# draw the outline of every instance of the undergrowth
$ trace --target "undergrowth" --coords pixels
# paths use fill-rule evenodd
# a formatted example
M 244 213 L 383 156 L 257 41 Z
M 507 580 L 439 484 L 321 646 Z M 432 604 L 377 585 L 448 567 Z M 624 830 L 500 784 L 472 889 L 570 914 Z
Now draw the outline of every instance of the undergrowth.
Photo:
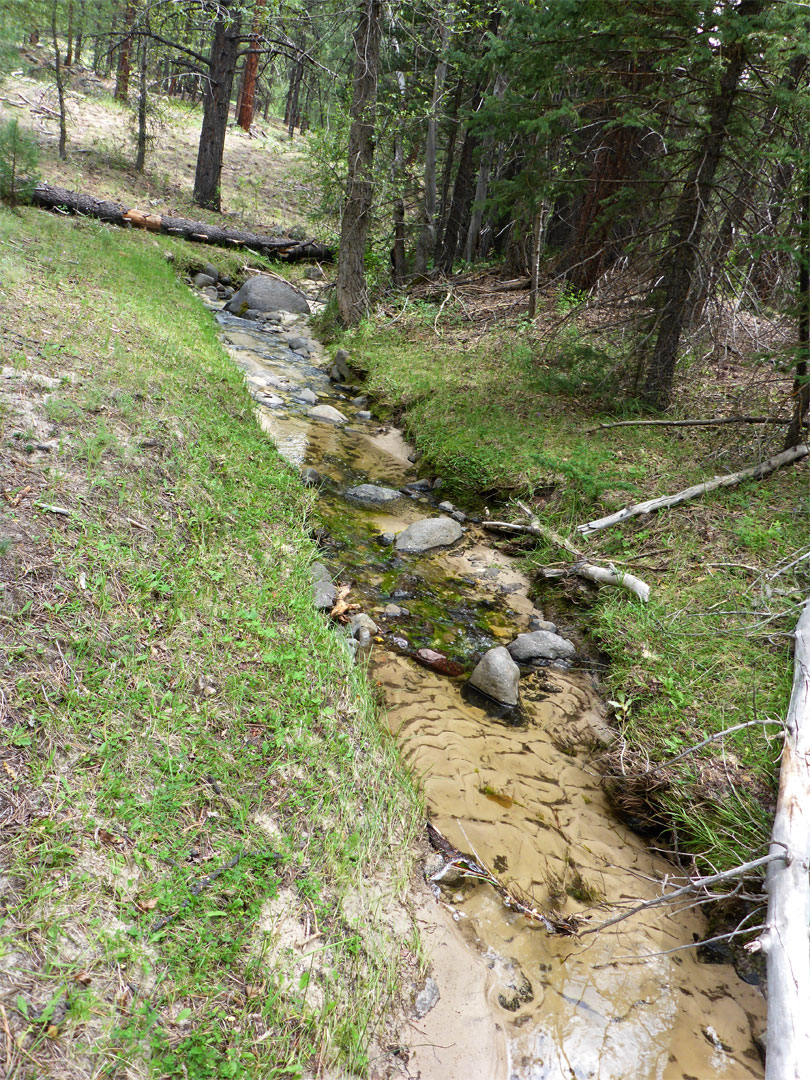
M 574 576 L 538 585 L 540 602 L 552 615 L 576 613 L 579 624 L 609 660 L 605 684 L 621 739 L 616 757 L 619 771 L 640 772 L 729 727 L 751 722 L 744 730 L 712 743 L 658 774 L 664 781 L 642 796 L 627 819 L 665 835 L 681 854 L 697 856 L 703 867 L 728 867 L 763 852 L 769 832 L 778 772 L 779 720 L 785 716 L 791 685 L 791 631 L 810 582 L 807 560 L 784 575 L 780 569 L 806 548 L 810 513 L 806 464 L 656 515 L 638 518 L 583 539 L 575 526 L 639 500 L 673 492 L 713 475 L 745 466 L 779 449 L 780 429 L 753 434 L 750 428 L 701 429 L 599 428 L 599 423 L 637 413 L 633 400 L 618 392 L 628 379 L 628 361 L 618 353 L 600 358 L 581 348 L 586 336 L 573 320 L 563 335 L 529 334 L 524 319 L 503 320 L 481 330 L 468 310 L 437 323 L 437 306 L 419 302 L 386 324 L 368 321 L 337 341 L 354 355 L 381 410 L 400 418 L 420 453 L 423 474 L 442 477 L 445 491 L 468 502 L 483 495 L 493 516 L 522 517 L 509 498 L 527 500 L 543 522 L 571 538 L 595 562 L 630 570 L 652 585 L 652 600 L 646 608 L 620 591 L 596 591 Z M 525 561 L 543 583 L 542 569 L 571 563 L 553 546 L 532 541 Z M 693 409 L 705 390 L 700 383 L 688 387 Z M 714 401 L 721 392 L 716 381 L 706 388 Z

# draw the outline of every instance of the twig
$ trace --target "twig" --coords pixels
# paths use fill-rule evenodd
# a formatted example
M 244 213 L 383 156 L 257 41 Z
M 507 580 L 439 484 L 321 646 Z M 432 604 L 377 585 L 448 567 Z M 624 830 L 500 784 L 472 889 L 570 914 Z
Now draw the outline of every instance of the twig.
M 41 510 L 63 516 L 67 516 L 69 517 L 73 515 L 73 511 L 67 508 L 41 502 L 33 504 Z
M 688 748 L 674 757 L 650 768 L 641 773 L 635 775 L 646 776 L 671 766 L 707 745 L 711 742 L 741 730 L 754 726 L 778 726 L 783 727 L 782 721 L 765 719 L 765 720 L 754 719 L 725 729 L 715 733 Z
M 0 1003 L 0 1016 L 2 1019 L 2 1024 L 6 1039 L 5 1054 L 6 1066 L 10 1066 L 12 1061 L 13 1053 L 13 1042 L 12 1037 L 8 1023 L 6 1011 L 3 1005 Z
M 787 861 L 787 852 L 773 852 L 759 858 L 739 865 L 727 871 L 691 880 L 687 885 L 637 905 L 627 911 L 596 926 L 588 928 L 580 932 L 580 936 L 595 933 L 617 924 L 645 910 L 671 902 L 687 894 L 736 877 L 740 877 L 753 870 L 777 860 Z
M 197 896 L 208 887 L 224 873 L 236 866 L 242 857 L 241 852 L 226 864 L 189 887 L 192 896 Z M 179 916 L 184 909 L 188 907 L 191 902 L 190 898 L 186 898 L 175 912 L 158 920 L 152 928 L 152 933 L 157 933 Z

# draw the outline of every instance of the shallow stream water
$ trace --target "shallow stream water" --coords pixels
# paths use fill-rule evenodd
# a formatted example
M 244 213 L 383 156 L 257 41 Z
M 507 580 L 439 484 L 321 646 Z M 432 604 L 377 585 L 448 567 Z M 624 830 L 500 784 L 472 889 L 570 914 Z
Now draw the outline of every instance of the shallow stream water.
M 591 761 L 606 729 L 594 678 L 586 667 L 529 672 L 521 681 L 521 710 L 504 716 L 462 692 L 464 680 L 436 674 L 403 654 L 403 646 L 437 648 L 470 669 L 476 655 L 521 633 L 538 612 L 529 598 L 529 583 L 507 557 L 490 546 L 486 533 L 470 524 L 456 547 L 403 557 L 378 541 L 381 533 L 396 533 L 414 520 L 439 514 L 440 495 L 412 493 L 376 509 L 344 497 L 347 488 L 365 482 L 400 488 L 417 477 L 400 433 L 362 416 L 351 391 L 334 386 L 321 366 L 288 348 L 284 333 L 218 313 L 223 340 L 255 395 L 261 424 L 291 464 L 316 468 L 322 479 L 318 503 L 328 531 L 323 558 L 337 579 L 351 584 L 350 599 L 376 620 L 383 631 L 370 656 L 371 669 L 385 700 L 388 723 L 413 771 L 421 778 L 431 819 L 445 837 L 531 897 L 536 906 L 602 923 L 636 901 L 660 895 L 662 879 L 677 877 L 676 869 L 612 816 Z M 419 916 L 441 998 L 424 1019 L 407 1022 L 401 1035 L 411 1055 L 402 1075 L 447 1080 L 743 1080 L 764 1075 L 752 1032 L 763 1029 L 764 1002 L 761 989 L 742 980 L 731 965 L 702 964 L 687 946 L 707 934 L 699 908 L 675 914 L 660 906 L 581 938 L 551 936 L 506 907 L 489 885 L 466 880 L 421 904 Z M 305 387 L 348 417 L 344 426 L 313 418 L 297 395 Z M 407 613 L 389 618 L 383 610 L 393 602 Z

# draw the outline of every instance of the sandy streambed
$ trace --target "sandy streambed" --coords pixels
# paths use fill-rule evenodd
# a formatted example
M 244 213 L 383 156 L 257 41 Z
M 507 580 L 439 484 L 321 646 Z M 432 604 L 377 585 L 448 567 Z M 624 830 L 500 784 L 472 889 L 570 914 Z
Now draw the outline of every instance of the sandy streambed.
M 273 404 L 257 406 L 262 424 L 290 462 L 318 470 L 321 507 L 330 534 L 324 557 L 334 574 L 352 585 L 351 597 L 386 630 L 370 657 L 371 669 L 384 697 L 388 724 L 423 786 L 431 819 L 453 846 L 468 852 L 543 908 L 601 923 L 637 901 L 656 896 L 676 870 L 612 816 L 590 761 L 604 730 L 603 709 L 589 671 L 547 668 L 521 680 L 522 709 L 504 718 L 462 693 L 463 682 L 427 670 L 402 653 L 402 644 L 437 647 L 469 667 L 474 655 L 525 630 L 535 611 L 524 576 L 472 525 L 456 547 L 422 555 L 398 556 L 378 538 L 421 518 L 437 515 L 439 497 L 414 491 L 379 508 L 345 498 L 345 490 L 362 482 L 400 487 L 417 478 L 401 435 L 363 416 L 351 393 L 335 387 L 318 364 L 289 349 L 281 334 L 221 315 L 223 340 L 257 396 Z M 441 997 L 425 1017 L 404 1021 L 400 1036 L 410 1055 L 374 1065 L 382 1077 L 400 1069 L 401 1075 L 448 1080 L 620 1080 L 742 1080 L 764 1074 L 752 1034 L 764 1021 L 762 989 L 742 981 L 730 965 L 704 965 L 687 946 L 706 935 L 700 909 L 652 909 L 591 936 L 552 937 L 507 907 L 488 885 L 461 880 L 420 899 L 416 911 Z M 346 423 L 334 424 L 309 416 L 311 405 L 295 397 L 305 387 L 346 416 Z M 393 602 L 400 614 L 384 614 Z

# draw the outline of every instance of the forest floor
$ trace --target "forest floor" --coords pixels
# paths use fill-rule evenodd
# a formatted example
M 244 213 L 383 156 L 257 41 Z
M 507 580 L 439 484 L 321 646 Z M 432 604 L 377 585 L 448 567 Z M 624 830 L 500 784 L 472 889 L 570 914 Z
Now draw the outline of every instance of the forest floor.
M 0 698 L 16 740 L 3 767 L 12 787 L 17 825 L 10 869 L 27 867 L 39 884 L 24 906 L 10 893 L 2 899 L 22 933 L 0 964 L 0 989 L 11 965 L 21 963 L 30 981 L 12 1016 L 37 1036 L 18 1073 L 80 1075 L 86 1047 L 64 1043 L 74 1015 L 115 1060 L 140 1047 L 166 1077 L 181 1076 L 178 1048 L 201 1058 L 226 1041 L 235 1069 L 324 1059 L 339 1047 L 346 1063 L 360 1065 L 364 1017 L 393 992 L 396 966 L 415 964 L 414 952 L 380 926 L 366 937 L 388 941 L 372 964 L 334 898 L 351 892 L 359 866 L 401 883 L 409 873 L 403 845 L 415 826 L 415 801 L 405 782 L 387 789 L 380 778 L 400 775 L 375 729 L 369 689 L 301 596 L 312 549 L 306 536 L 308 506 L 296 480 L 251 423 L 247 391 L 217 344 L 210 320 L 177 279 L 177 271 L 208 259 L 239 272 L 241 261 L 206 248 L 24 212 L 2 215 L 3 323 L 15 322 L 2 362 L 15 370 L 7 384 L 30 412 L 25 424 L 4 414 L 3 498 L 16 531 L 0 557 L 24 585 L 5 599 L 1 625 L 21 639 L 6 660 L 23 673 L 13 697 Z M 756 462 L 782 446 L 782 426 L 594 430 L 602 421 L 633 418 L 627 391 L 636 373 L 622 330 L 627 300 L 572 295 L 549 280 L 536 322 L 527 320 L 527 293 L 503 291 L 502 275 L 493 267 L 400 293 L 387 289 L 371 320 L 335 340 L 363 367 L 379 413 L 399 418 L 422 455 L 422 469 L 467 505 L 518 520 L 517 497 L 598 561 L 633 571 L 653 587 L 646 607 L 617 590 L 596 593 L 573 576 L 545 583 L 539 571 L 564 566 L 558 552 L 532 542 L 510 544 L 536 570 L 542 609 L 573 611 L 605 656 L 605 686 L 620 736 L 615 766 L 633 775 L 734 724 L 783 718 L 791 686 L 791 630 L 808 585 L 807 537 L 810 514 L 806 464 L 580 540 L 574 526 L 621 507 Z M 43 177 L 90 194 L 188 214 L 200 109 L 167 104 L 142 178 L 132 172 L 131 110 L 111 101 L 110 86 L 79 72 L 72 79 L 67 163 L 56 158 L 52 90 L 28 69 L 0 84 L 0 118 L 14 117 L 41 142 Z M 779 753 L 778 728 L 754 725 L 620 791 L 628 816 L 708 864 L 723 866 L 761 852 L 769 830 Z M 721 309 L 690 337 L 678 377 L 674 417 L 786 412 L 789 377 L 781 353 L 792 332 L 771 314 Z M 222 192 L 225 213 L 256 227 L 304 228 L 310 198 L 303 141 L 270 121 L 255 140 L 230 127 Z M 300 924 L 336 949 L 310 989 L 292 949 L 287 980 L 257 996 L 251 974 L 230 976 L 236 952 L 251 952 L 256 919 L 277 918 L 294 895 Z M 132 719 L 148 720 L 148 753 L 135 752 Z M 359 773 L 381 782 L 358 807 L 354 791 Z M 337 1018 L 329 1005 L 341 993 L 357 1007 Z M 310 846 L 296 856 L 289 837 L 304 830 Z M 258 768 L 257 744 L 278 764 L 265 773 Z M 106 976 L 112 954 L 120 967 L 116 986 Z M 261 821 L 247 811 L 258 801 L 268 809 Z M 267 727 L 252 723 L 258 709 L 273 718 Z

